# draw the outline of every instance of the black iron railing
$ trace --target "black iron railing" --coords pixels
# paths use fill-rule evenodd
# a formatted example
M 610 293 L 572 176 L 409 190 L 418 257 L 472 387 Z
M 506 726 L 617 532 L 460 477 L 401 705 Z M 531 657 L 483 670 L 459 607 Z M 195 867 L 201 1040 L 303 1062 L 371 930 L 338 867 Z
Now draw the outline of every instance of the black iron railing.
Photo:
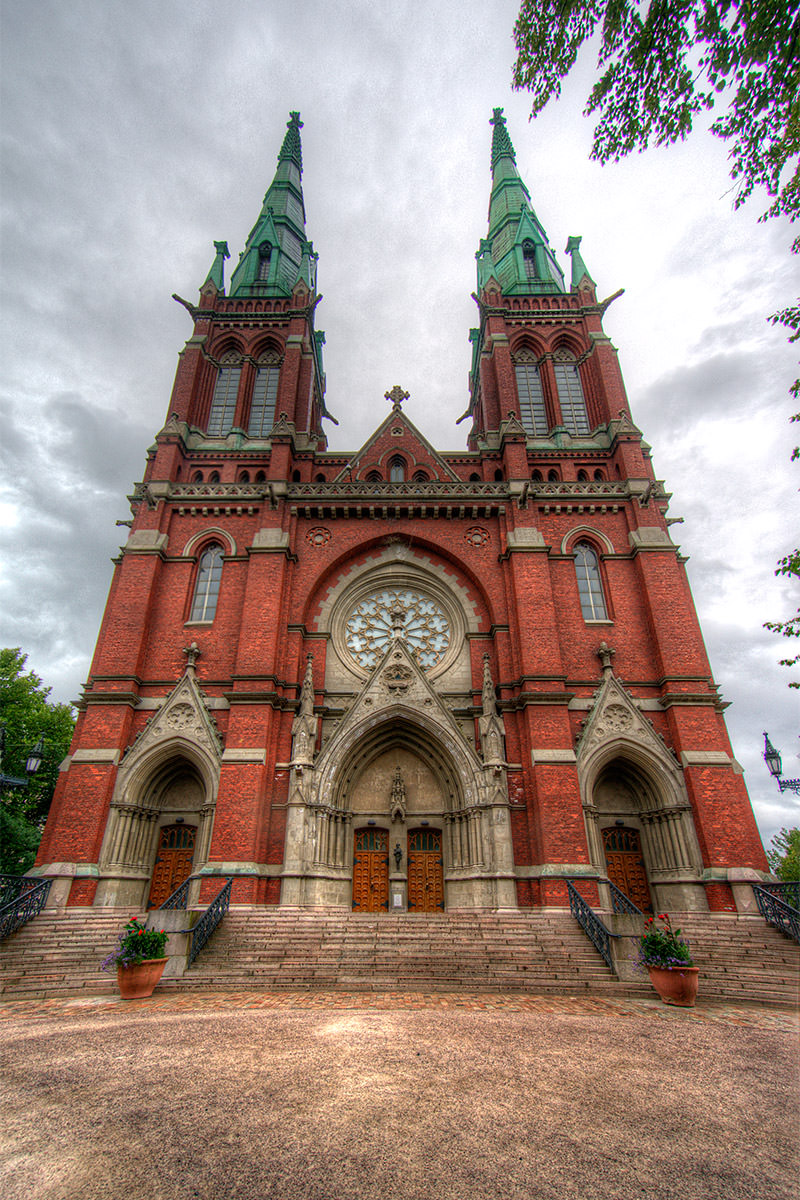
M 24 893 L 37 886 L 42 881 L 38 878 L 33 876 L 21 876 L 10 874 L 0 873 L 0 907 L 4 906 Z
M 193 927 L 184 931 L 190 934 L 189 946 L 186 966 L 190 967 L 207 943 L 229 909 L 232 887 L 235 877 L 229 876 L 226 883 Z M 189 886 L 195 880 L 213 878 L 213 875 L 199 873 L 189 876 L 167 899 L 160 907 L 160 910 L 173 909 L 187 909 Z
M 608 880 L 612 901 L 612 906 L 615 913 L 622 914 L 643 916 L 643 913 L 612 881 Z
M 788 882 L 763 882 L 757 886 L 780 899 L 785 903 L 800 911 L 800 881 L 790 881 Z
M 571 912 L 612 971 L 614 971 L 611 949 L 611 939 L 618 936 L 609 930 L 568 879 L 566 881 L 568 892 Z
M 8 937 L 28 921 L 40 913 L 46 902 L 52 883 L 52 879 L 41 880 L 29 877 L 1 876 L 0 882 L 3 897 L 7 896 L 12 886 L 8 881 L 16 879 L 21 885 L 15 889 L 13 897 L 0 907 L 0 940 Z
M 752 885 L 759 911 L 766 921 L 777 928 L 787 936 L 800 943 L 800 911 L 770 890 L 778 885 Z
M 233 882 L 233 877 L 231 877 L 205 911 L 200 919 L 192 929 L 187 960 L 187 968 L 191 966 L 200 952 L 207 943 L 228 910 Z

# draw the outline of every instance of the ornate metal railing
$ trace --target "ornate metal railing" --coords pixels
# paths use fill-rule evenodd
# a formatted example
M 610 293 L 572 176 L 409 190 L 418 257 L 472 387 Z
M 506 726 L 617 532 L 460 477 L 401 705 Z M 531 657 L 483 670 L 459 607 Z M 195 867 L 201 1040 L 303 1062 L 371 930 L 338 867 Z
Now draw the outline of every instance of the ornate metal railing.
M 193 927 L 184 931 L 190 934 L 190 939 L 186 965 L 188 969 L 204 947 L 229 909 L 231 893 L 234 877 L 229 875 L 226 883 Z M 171 909 L 187 909 L 189 886 L 195 880 L 212 878 L 216 876 L 203 873 L 198 873 L 189 876 L 167 899 L 160 907 L 160 910 Z
M 231 892 L 234 880 L 231 876 L 227 882 L 208 907 L 200 919 L 192 929 L 187 960 L 187 969 L 191 966 L 200 952 L 207 943 L 229 908 Z
M 0 907 L 4 906 L 24 893 L 37 886 L 42 881 L 38 878 L 31 876 L 21 876 L 10 874 L 0 873 Z
M 788 882 L 762 882 L 759 886 L 766 891 L 780 899 L 785 903 L 796 909 L 800 910 L 800 881 L 790 881 Z
M 766 921 L 777 928 L 787 936 L 800 943 L 800 911 L 763 886 L 753 884 L 753 889 L 759 911 Z
M 571 912 L 612 971 L 614 971 L 611 949 L 611 939 L 619 935 L 611 933 L 602 921 L 592 909 L 569 880 L 566 881 L 568 892 Z
M 46 902 L 52 883 L 52 879 L 40 880 L 33 878 L 29 887 L 25 886 L 18 889 L 17 894 L 0 908 L 0 940 L 8 937 L 28 921 L 40 913 Z M 3 876 L 4 887 L 5 881 L 16 877 Z
M 611 881 L 607 880 L 610 889 L 612 901 L 612 906 L 615 913 L 633 915 L 644 916 L 643 912 Z

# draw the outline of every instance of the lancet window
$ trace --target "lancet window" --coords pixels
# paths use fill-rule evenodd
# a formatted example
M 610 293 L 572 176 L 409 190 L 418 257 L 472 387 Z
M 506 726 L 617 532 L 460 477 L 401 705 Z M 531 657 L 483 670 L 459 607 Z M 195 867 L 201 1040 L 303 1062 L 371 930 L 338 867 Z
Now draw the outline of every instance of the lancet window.
M 515 358 L 515 369 L 520 411 L 520 420 L 526 432 L 532 436 L 543 437 L 547 435 L 548 424 L 539 368 L 534 355 L 528 351 L 523 351 Z
M 241 373 L 241 358 L 236 352 L 229 352 L 222 357 L 216 380 L 207 429 L 209 436 L 225 436 L 230 432 L 233 422 Z
M 190 617 L 190 621 L 212 621 L 215 616 L 221 581 L 223 551 L 220 545 L 212 545 L 205 550 L 200 559 Z
M 537 278 L 535 247 L 532 240 L 526 239 L 523 243 L 522 248 L 526 279 L 533 279 Z
M 588 435 L 590 431 L 585 399 L 577 366 L 573 356 L 567 351 L 561 350 L 554 355 L 554 370 L 563 423 L 567 430 L 575 436 Z
M 591 546 L 586 543 L 578 543 L 575 547 L 575 565 L 580 603 L 583 617 L 586 621 L 607 619 L 607 611 L 597 555 Z
M 270 354 L 261 357 L 257 368 L 252 397 L 248 427 L 248 434 L 252 437 L 266 437 L 274 424 L 280 370 L 276 357 Z

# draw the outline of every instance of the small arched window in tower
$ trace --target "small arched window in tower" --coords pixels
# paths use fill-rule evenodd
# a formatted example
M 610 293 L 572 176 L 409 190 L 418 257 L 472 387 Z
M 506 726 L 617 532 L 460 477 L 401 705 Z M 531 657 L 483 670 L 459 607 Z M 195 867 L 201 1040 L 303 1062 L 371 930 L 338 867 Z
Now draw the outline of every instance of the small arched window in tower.
M 226 436 L 232 428 L 241 373 L 241 358 L 236 352 L 229 352 L 222 357 L 217 375 L 207 428 L 208 436 Z
M 250 483 L 250 476 L 249 471 L 245 470 L 240 473 L 239 480 L 240 483 Z
M 575 436 L 589 435 L 588 415 L 579 372 L 574 357 L 567 351 L 561 350 L 554 353 L 554 370 L 563 423 L 569 432 Z
M 537 277 L 535 246 L 532 240 L 526 239 L 522 245 L 523 260 L 524 264 L 526 279 L 536 279 Z
M 413 481 L 418 482 L 428 482 L 429 477 L 426 471 L 420 469 L 414 472 L 413 477 Z
M 200 558 L 191 613 L 189 621 L 212 621 L 215 615 L 220 587 L 223 553 L 222 546 L 212 545 L 205 550 Z
M 504 479 L 503 471 L 499 468 L 496 468 L 494 474 L 494 480 L 497 482 L 502 482 Z
M 481 482 L 481 476 L 477 473 L 470 473 L 469 480 L 471 482 Z
M 543 482 L 543 475 L 540 469 L 535 469 L 532 473 L 532 482 Z
M 522 351 L 515 359 L 515 370 L 520 410 L 520 417 L 524 430 L 531 436 L 545 437 L 548 430 L 546 411 L 539 370 L 534 354 L 529 351 Z
M 406 475 L 406 468 L 404 460 L 398 457 L 394 457 L 390 463 L 390 482 L 404 482 Z
M 218 471 L 212 471 L 209 477 L 209 483 L 214 484 L 218 484 L 220 481 L 220 475 Z
M 366 481 L 371 482 L 382 482 L 382 477 L 380 472 L 376 470 L 372 470 L 366 474 Z
M 558 471 L 552 469 L 548 471 L 547 478 L 549 482 L 560 482 Z
M 577 480 L 580 482 L 588 482 L 589 478 L 587 471 L 582 469 L 577 472 Z
M 324 473 L 317 473 L 314 478 L 314 481 L 320 483 L 326 483 L 326 477 Z
M 292 474 L 292 482 L 301 482 L 301 473 L 299 470 L 295 469 Z
M 591 546 L 582 542 L 575 545 L 575 565 L 580 603 L 583 617 L 587 621 L 608 619 L 597 555 Z
M 264 470 L 259 470 L 256 474 L 254 483 L 262 483 L 266 482 L 266 476 Z
M 603 481 L 605 477 L 603 471 L 600 469 L 596 469 L 594 472 L 594 481 Z
M 272 247 L 268 242 L 264 242 L 259 247 L 259 252 L 258 273 L 257 278 L 259 282 L 267 282 L 269 279 L 272 251 Z
M 248 424 L 248 436 L 253 437 L 267 437 L 274 424 L 280 369 L 277 355 L 270 353 L 261 356 L 258 363 L 254 385 Z
M 192 483 L 204 483 L 204 478 L 203 473 L 200 471 L 195 471 L 192 476 Z

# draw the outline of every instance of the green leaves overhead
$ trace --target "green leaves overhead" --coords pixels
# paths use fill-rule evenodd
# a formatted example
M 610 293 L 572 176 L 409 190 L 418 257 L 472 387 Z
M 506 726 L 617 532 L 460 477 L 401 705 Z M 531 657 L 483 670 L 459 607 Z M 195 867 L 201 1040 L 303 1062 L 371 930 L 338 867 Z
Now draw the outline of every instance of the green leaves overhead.
M 524 0 L 514 29 L 518 56 L 514 71 L 514 87 L 531 91 L 533 116 L 561 92 L 561 80 L 570 72 L 584 43 L 598 35 L 598 77 L 586 104 L 586 115 L 598 115 L 591 156 L 601 162 L 617 160 L 630 152 L 683 139 L 692 129 L 695 116 L 706 109 L 723 110 L 710 127 L 713 134 L 730 142 L 731 178 L 736 182 L 735 206 L 742 204 L 755 189 L 763 189 L 773 200 L 765 216 L 783 213 L 794 219 L 800 210 L 800 179 L 796 160 L 800 147 L 800 13 L 797 5 L 776 0 L 731 0 L 717 4 L 695 0 L 590 0 Z

